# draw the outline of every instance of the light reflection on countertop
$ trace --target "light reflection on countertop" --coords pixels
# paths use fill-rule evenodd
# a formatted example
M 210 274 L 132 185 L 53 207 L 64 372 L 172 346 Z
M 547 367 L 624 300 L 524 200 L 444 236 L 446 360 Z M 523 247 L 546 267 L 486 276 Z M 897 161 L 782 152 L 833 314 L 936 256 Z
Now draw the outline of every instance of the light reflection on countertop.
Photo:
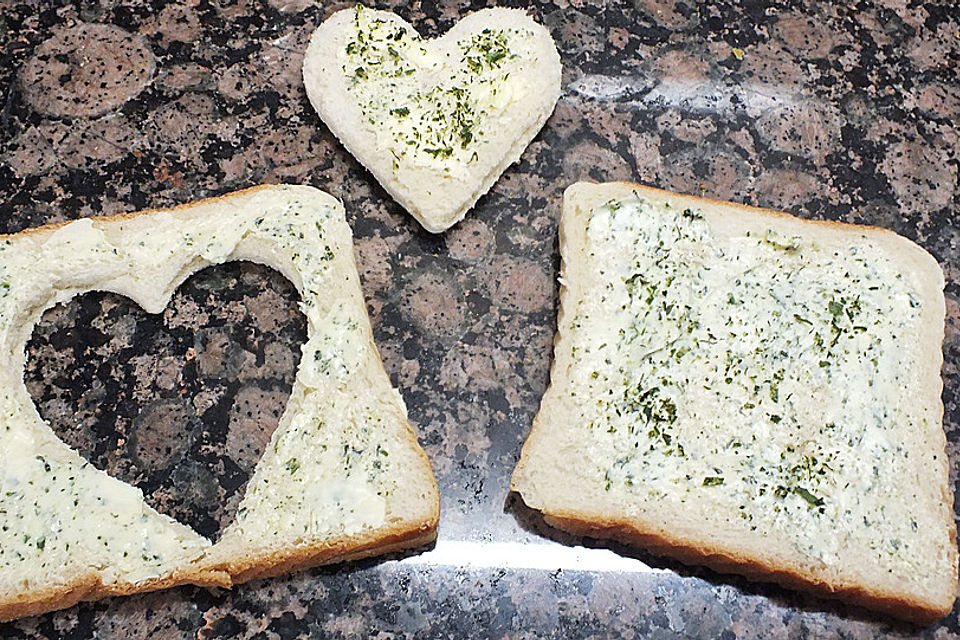
M 443 567 L 530 569 L 550 571 L 563 570 L 633 573 L 659 573 L 667 570 L 650 566 L 638 559 L 620 555 L 608 549 L 561 545 L 556 543 L 540 544 L 488 541 L 440 540 L 432 550 L 400 560 L 400 564 L 417 566 L 421 565 Z

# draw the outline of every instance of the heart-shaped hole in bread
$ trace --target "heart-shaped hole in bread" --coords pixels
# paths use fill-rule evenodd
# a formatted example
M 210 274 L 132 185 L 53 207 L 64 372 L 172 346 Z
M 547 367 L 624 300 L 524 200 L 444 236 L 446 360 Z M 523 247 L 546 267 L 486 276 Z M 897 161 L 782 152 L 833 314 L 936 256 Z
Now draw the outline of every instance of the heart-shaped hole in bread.
M 430 232 L 441 232 L 459 221 L 511 163 L 516 162 L 552 112 L 560 93 L 561 63 L 550 33 L 522 10 L 501 8 L 481 10 L 466 17 L 440 38 L 425 41 L 410 24 L 390 12 L 358 7 L 336 12 L 316 29 L 305 55 L 303 70 L 307 95 L 323 121 L 357 159 L 368 168 L 386 190 Z
M 206 268 L 187 279 L 161 314 L 149 315 L 132 300 L 112 293 L 86 293 L 45 312 L 27 348 L 26 383 L 42 418 L 50 424 L 56 435 L 99 469 L 142 490 L 147 504 L 212 540 L 232 521 L 250 475 L 262 455 L 287 403 L 307 328 L 295 287 L 276 271 L 262 265 L 235 262 Z
M 431 469 L 408 423 L 402 399 L 390 384 L 375 350 L 352 252 L 352 241 L 341 204 L 329 195 L 309 187 L 279 186 L 256 188 L 172 209 L 76 222 L 0 237 L 0 620 L 69 606 L 77 601 L 189 583 L 224 586 L 301 567 L 360 557 L 423 544 L 435 538 L 439 501 Z M 93 289 L 128 296 L 148 313 L 160 313 L 183 280 L 207 266 L 240 260 L 256 261 L 279 271 L 297 288 L 306 322 L 306 339 L 287 407 L 248 484 L 235 518 L 215 543 L 148 506 L 139 490 L 98 470 L 56 436 L 38 414 L 24 382 L 25 347 L 43 311 Z

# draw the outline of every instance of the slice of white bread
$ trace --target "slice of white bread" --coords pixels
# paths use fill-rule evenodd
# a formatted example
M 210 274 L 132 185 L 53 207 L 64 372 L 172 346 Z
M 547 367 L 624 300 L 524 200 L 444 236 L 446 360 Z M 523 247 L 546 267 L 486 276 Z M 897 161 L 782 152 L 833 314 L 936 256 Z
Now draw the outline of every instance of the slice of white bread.
M 358 7 L 336 12 L 316 29 L 304 57 L 303 74 L 307 95 L 323 121 L 357 159 L 366 166 L 386 190 L 430 232 L 441 232 L 458 222 L 510 164 L 516 162 L 552 112 L 560 92 L 561 63 L 550 33 L 521 10 L 504 8 L 486 9 L 470 14 L 437 40 L 423 40 L 413 27 L 393 13 Z
M 562 261 L 561 302 L 551 382 L 513 475 L 511 487 L 551 525 L 581 535 L 614 538 L 676 559 L 832 596 L 915 621 L 931 621 L 949 613 L 957 593 L 957 551 L 940 396 L 944 318 L 943 275 L 936 261 L 917 245 L 887 230 L 835 223 L 806 221 L 782 213 L 669 193 L 637 185 L 576 183 L 565 191 L 560 231 Z
M 392 388 L 373 343 L 342 205 L 328 194 L 307 186 L 262 186 L 170 209 L 82 220 L 0 237 L 0 561 L 0 620 L 35 614 L 114 594 L 126 594 L 188 583 L 224 586 L 301 567 L 340 561 L 426 544 L 435 538 L 439 505 L 436 485 L 428 462 L 409 425 L 401 396 Z M 150 313 L 162 312 L 176 287 L 200 268 L 233 260 L 249 260 L 276 268 L 298 288 L 308 334 L 290 398 L 271 441 L 250 480 L 236 516 L 216 544 L 145 505 L 141 491 L 94 468 L 58 438 L 38 414 L 23 381 L 26 344 L 42 311 L 85 291 L 102 290 L 127 295 Z

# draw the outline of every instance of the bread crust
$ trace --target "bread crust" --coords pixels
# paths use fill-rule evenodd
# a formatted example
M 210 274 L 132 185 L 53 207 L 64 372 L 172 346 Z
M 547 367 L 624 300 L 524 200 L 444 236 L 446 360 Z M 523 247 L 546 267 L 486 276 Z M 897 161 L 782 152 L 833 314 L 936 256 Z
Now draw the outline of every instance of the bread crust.
M 14 233 L 6 234 L 0 234 L 0 240 L 19 237 L 30 237 L 47 235 L 50 231 L 54 231 L 72 224 L 80 219 L 84 219 L 99 223 L 114 223 L 159 213 L 185 213 L 200 207 L 206 207 L 215 203 L 224 203 L 262 191 L 275 188 L 279 185 L 258 185 L 216 196 L 212 196 L 186 203 L 163 207 L 135 211 L 125 212 L 102 216 L 94 216 L 45 224 L 34 227 L 30 227 Z
M 277 550 L 234 560 L 223 567 L 232 577 L 234 585 L 258 579 L 274 577 L 290 572 L 321 566 L 357 560 L 427 546 L 437 539 L 437 518 L 430 518 L 422 523 L 418 528 L 398 529 L 390 533 L 376 537 L 370 536 L 355 537 L 342 540 L 334 544 L 315 544 L 289 549 Z
M 635 522 L 627 520 L 587 521 L 573 514 L 564 515 L 558 511 L 542 515 L 548 525 L 575 535 L 615 540 L 622 543 L 643 548 L 656 555 L 673 559 L 685 564 L 705 566 L 720 573 L 737 574 L 755 581 L 773 582 L 783 587 L 822 597 L 828 597 L 881 612 L 909 622 L 927 625 L 948 615 L 953 607 L 938 607 L 920 599 L 907 597 L 893 592 L 879 592 L 851 582 L 843 583 L 827 580 L 821 575 L 786 565 L 768 564 L 754 554 L 733 553 L 728 549 L 715 545 L 706 544 L 701 540 L 684 540 L 655 531 L 646 530 Z
M 704 565 L 718 571 L 735 573 L 859 605 L 915 622 L 929 623 L 950 613 L 956 591 L 957 545 L 947 550 L 953 573 L 950 598 L 935 602 L 890 590 L 868 588 L 854 580 L 831 577 L 813 565 L 806 566 L 715 531 L 695 530 L 688 526 L 672 526 L 663 510 L 651 509 L 645 517 L 616 516 L 599 508 L 566 507 L 545 495 L 548 488 L 539 486 L 538 465 L 548 464 L 542 452 L 550 449 L 552 433 L 569 425 L 574 409 L 565 402 L 569 368 L 574 365 L 565 342 L 573 332 L 572 311 L 583 292 L 578 251 L 584 245 L 587 213 L 596 207 L 635 194 L 647 200 L 671 203 L 675 208 L 692 207 L 704 213 L 712 230 L 722 236 L 765 224 L 836 244 L 851 234 L 866 235 L 892 253 L 914 273 L 913 282 L 925 300 L 920 342 L 924 359 L 930 364 L 924 370 L 922 401 L 932 408 L 928 416 L 937 425 L 923 434 L 927 448 L 943 453 L 947 439 L 941 427 L 943 407 L 940 397 L 944 310 L 942 270 L 925 250 L 889 230 L 827 221 L 806 221 L 782 212 L 671 193 L 658 189 L 630 183 L 591 184 L 578 182 L 565 190 L 560 230 L 561 258 L 561 300 L 550 386 L 546 392 L 512 478 L 511 489 L 519 493 L 527 505 L 542 512 L 547 524 L 578 535 L 619 540 L 686 563 Z M 946 455 L 940 455 L 936 463 L 942 506 L 942 526 L 951 540 L 956 540 L 956 528 L 952 515 L 953 495 L 949 485 Z
M 80 602 L 100 600 L 107 597 L 128 595 L 166 589 L 184 585 L 229 588 L 233 583 L 228 573 L 214 570 L 181 571 L 173 575 L 136 584 L 109 585 L 102 582 L 98 573 L 94 572 L 65 584 L 20 594 L 6 602 L 0 602 L 0 622 L 37 615 L 51 611 L 68 608 Z
M 265 543 L 253 540 L 238 548 L 234 543 L 228 548 L 236 555 L 224 561 L 224 551 L 217 544 L 207 547 L 197 557 L 164 574 L 134 582 L 119 579 L 105 583 L 98 569 L 81 567 L 64 583 L 29 587 L 22 591 L 0 595 L 0 622 L 72 606 L 78 602 L 164 589 L 185 584 L 223 588 L 258 577 L 269 577 L 319 564 L 327 564 L 422 546 L 435 539 L 439 515 L 439 496 L 426 453 L 420 448 L 399 394 L 394 392 L 374 344 L 353 255 L 351 234 L 344 218 L 331 217 L 329 242 L 338 249 L 330 274 L 343 279 L 336 285 L 344 303 L 351 309 L 362 338 L 361 358 L 353 375 L 375 394 L 375 400 L 384 412 L 384 426 L 405 453 L 404 481 L 416 480 L 417 500 L 404 503 L 406 511 L 392 514 L 390 520 L 352 534 L 324 534 L 264 551 L 254 545 Z M 173 216 L 179 222 L 187 222 L 199 215 L 215 215 L 226 208 L 250 206 L 252 198 L 293 198 L 295 202 L 321 203 L 342 210 L 342 206 L 326 193 L 304 186 L 263 185 L 174 207 L 89 218 L 93 226 L 107 234 L 123 234 L 130 223 L 139 223 L 155 215 Z M 227 259 L 250 259 L 279 269 L 301 289 L 296 273 L 284 272 L 283 261 L 263 252 L 263 245 L 239 245 Z M 29 249 L 31 238 L 41 243 L 76 220 L 32 228 L 0 238 Z M 183 271 L 175 274 L 166 292 L 172 292 L 191 272 L 219 261 L 215 257 L 208 261 L 191 261 Z M 150 292 L 147 300 L 136 300 L 144 306 L 165 306 L 164 291 Z M 138 287 L 126 291 L 122 283 L 117 290 L 137 299 Z M 112 279 L 105 289 L 114 290 L 118 281 Z
M 94 595 L 100 587 L 100 579 L 94 574 L 73 580 L 66 584 L 21 594 L 16 597 L 0 603 L 0 621 L 4 622 L 23 617 L 38 615 L 46 612 L 70 607 L 84 600 L 97 598 Z

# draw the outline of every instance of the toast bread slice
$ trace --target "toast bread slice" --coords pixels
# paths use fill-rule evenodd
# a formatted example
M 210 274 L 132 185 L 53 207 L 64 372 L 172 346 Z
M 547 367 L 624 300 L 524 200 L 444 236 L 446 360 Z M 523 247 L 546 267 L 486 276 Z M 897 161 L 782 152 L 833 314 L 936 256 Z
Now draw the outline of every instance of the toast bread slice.
M 957 551 L 940 396 L 944 321 L 943 274 L 935 260 L 919 246 L 885 229 L 799 219 L 783 213 L 675 194 L 628 183 L 576 184 L 565 190 L 561 223 L 561 305 L 550 384 L 514 472 L 511 487 L 552 526 L 582 535 L 614 538 L 683 561 L 835 597 L 907 619 L 928 622 L 948 614 L 957 594 Z
M 226 587 L 252 578 L 419 546 L 435 539 L 440 504 L 431 468 L 408 422 L 402 397 L 391 385 L 374 346 L 342 204 L 311 186 L 261 186 L 169 209 L 78 220 L 0 237 L 0 408 L 0 525 L 0 620 L 41 613 L 86 600 L 189 584 Z M 23 381 L 26 343 L 43 311 L 84 291 L 105 290 L 128 296 L 150 313 L 161 313 L 177 286 L 198 269 L 233 260 L 250 260 L 277 269 L 298 287 L 308 335 L 286 410 L 250 480 L 234 520 L 214 543 L 145 504 L 141 491 L 93 467 L 57 437 L 38 414 Z

